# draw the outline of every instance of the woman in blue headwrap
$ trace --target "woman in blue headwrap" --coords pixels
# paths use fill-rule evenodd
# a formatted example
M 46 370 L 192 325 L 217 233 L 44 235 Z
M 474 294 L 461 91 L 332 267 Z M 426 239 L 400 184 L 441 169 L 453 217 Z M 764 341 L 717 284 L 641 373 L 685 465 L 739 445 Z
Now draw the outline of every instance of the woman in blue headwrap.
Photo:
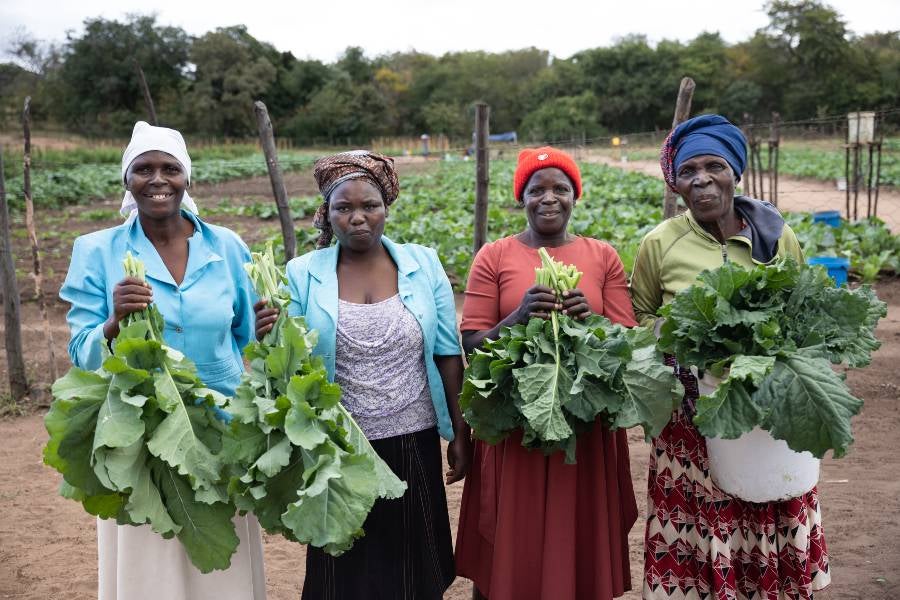
M 654 440 L 650 458 L 643 594 L 645 600 L 688 598 L 777 600 L 781 598 L 808 599 L 831 581 L 816 487 L 802 496 L 781 502 L 751 503 L 730 496 L 718 489 L 710 478 L 705 440 L 692 423 L 694 403 L 698 397 L 697 380 L 689 370 L 680 368 L 670 359 L 686 390 L 683 403 L 659 437 Z M 728 260 L 750 268 L 789 255 L 802 262 L 802 254 L 796 236 L 772 204 L 734 193 L 746 163 L 746 141 L 741 130 L 719 115 L 700 115 L 681 124 L 670 133 L 662 147 L 661 166 L 667 185 L 681 196 L 689 210 L 660 224 L 643 238 L 636 260 L 631 285 L 635 315 L 641 325 L 654 325 L 658 309 L 695 281 L 700 271 L 717 268 Z

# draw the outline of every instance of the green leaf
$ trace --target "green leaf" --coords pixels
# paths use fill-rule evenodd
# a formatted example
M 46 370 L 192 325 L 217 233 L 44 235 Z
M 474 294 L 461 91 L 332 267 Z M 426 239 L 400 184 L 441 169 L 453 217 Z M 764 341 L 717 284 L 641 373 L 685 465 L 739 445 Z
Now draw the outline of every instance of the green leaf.
M 517 382 L 522 401 L 521 413 L 543 440 L 552 441 L 564 440 L 573 433 L 562 411 L 562 402 L 567 399 L 574 383 L 569 373 L 556 364 L 536 363 L 516 370 L 512 373 Z
M 186 407 L 180 400 L 173 410 L 156 429 L 147 443 L 147 447 L 151 454 L 163 460 L 172 467 L 177 469 L 180 474 L 191 476 L 193 489 L 210 488 L 219 478 L 222 466 L 219 460 L 201 440 L 202 429 L 208 426 L 198 417 L 205 413 L 205 409 L 194 407 Z
M 99 481 L 92 467 L 94 431 L 102 399 L 96 396 L 98 390 L 93 388 L 94 397 L 85 399 L 55 399 L 44 419 L 45 425 L 50 437 L 43 451 L 44 462 L 61 473 L 68 484 L 82 490 L 89 496 L 108 494 L 113 491 L 107 488 Z M 68 382 L 75 381 L 71 377 Z M 89 385 L 96 385 L 95 381 Z M 89 381 L 90 377 L 83 380 Z
M 145 423 L 141 420 L 142 410 L 139 406 L 123 401 L 121 389 L 110 386 L 106 397 L 100 406 L 95 431 L 93 446 L 95 450 L 104 446 L 112 448 L 129 446 L 142 438 L 145 430 Z
M 758 425 L 764 417 L 766 411 L 755 402 L 742 379 L 731 377 L 722 381 L 712 394 L 699 397 L 696 407 L 697 412 L 693 420 L 698 429 L 704 436 L 728 439 L 735 439 L 748 432 Z
M 169 537 L 180 531 L 180 527 L 171 519 L 156 483 L 152 480 L 149 464 L 149 455 L 143 440 L 139 440 L 130 446 L 111 449 L 102 449 L 97 452 L 97 463 L 94 469 L 103 473 L 101 477 L 107 479 L 111 488 L 124 492 L 129 491 L 125 508 L 132 522 L 137 524 L 149 523 L 155 532 Z
M 208 573 L 215 569 L 227 569 L 230 565 L 232 556 L 236 550 L 240 540 L 235 532 L 232 519 L 235 514 L 235 508 L 232 504 L 218 503 L 210 505 L 195 500 L 193 491 L 188 483 L 160 461 L 152 461 L 152 476 L 160 482 L 160 487 L 173 522 L 181 528 L 177 535 L 192 563 L 203 573 Z
M 292 452 L 290 439 L 281 433 L 275 432 L 269 436 L 266 450 L 256 461 L 253 466 L 268 477 L 272 477 L 289 464 Z
M 355 454 L 366 456 L 371 461 L 376 483 L 376 493 L 378 497 L 386 499 L 396 499 L 402 497 L 407 488 L 407 484 L 398 478 L 383 459 L 379 456 L 352 417 L 340 404 L 337 408 L 341 411 L 344 423 L 347 429 L 347 442 L 355 450 Z
M 853 440 L 849 420 L 861 410 L 862 401 L 853 397 L 842 380 L 830 367 L 827 361 L 821 358 L 812 358 L 799 354 L 784 359 L 778 358 L 770 374 L 753 398 L 757 403 L 767 409 L 768 414 L 762 426 L 776 438 L 785 440 L 790 448 L 796 451 L 808 451 L 820 459 L 831 448 L 835 458 L 843 457 Z
M 335 452 L 330 456 L 320 453 L 319 461 L 305 476 L 310 482 L 304 490 L 299 493 L 297 501 L 289 505 L 282 519 L 286 527 L 290 529 L 299 541 L 323 548 L 333 555 L 338 556 L 348 549 L 356 538 L 362 534 L 362 525 L 376 498 L 377 479 L 370 457 L 363 455 L 346 455 L 333 447 Z
M 51 389 L 53 397 L 60 400 L 66 400 L 79 399 L 87 401 L 91 400 L 100 401 L 106 397 L 110 383 L 110 378 L 101 373 L 87 371 L 77 368 L 72 368 L 65 375 L 54 382 Z
M 672 370 L 663 363 L 662 357 L 656 350 L 654 345 L 635 348 L 622 376 L 622 381 L 625 391 L 625 406 L 614 420 L 614 427 L 628 427 L 642 425 L 647 436 L 658 436 L 671 418 L 672 413 L 680 402 L 683 394 L 683 388 L 674 377 Z

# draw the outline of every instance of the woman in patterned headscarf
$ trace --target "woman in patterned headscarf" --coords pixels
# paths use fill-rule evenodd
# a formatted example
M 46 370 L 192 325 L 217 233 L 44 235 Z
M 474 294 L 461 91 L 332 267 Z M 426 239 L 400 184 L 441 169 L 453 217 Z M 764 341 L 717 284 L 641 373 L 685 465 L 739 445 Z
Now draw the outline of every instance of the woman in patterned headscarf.
M 342 387 L 342 400 L 381 457 L 409 487 L 402 499 L 377 501 L 363 527 L 366 533 L 348 552 L 337 559 L 309 546 L 303 598 L 428 600 L 441 598 L 455 577 L 448 512 L 442 476 L 439 436 L 449 440 L 447 484 L 461 480 L 467 472 L 471 453 L 470 433 L 456 402 L 462 382 L 462 364 L 452 289 L 434 250 L 413 244 L 398 244 L 383 235 L 388 208 L 396 199 L 400 188 L 392 159 L 363 150 L 338 154 L 317 161 L 314 173 L 324 200 L 313 221 L 322 231 L 316 250 L 289 261 L 287 271 L 292 301 L 290 313 L 302 316 L 319 334 L 315 353 L 323 358 L 330 378 Z M 257 305 L 257 336 L 263 336 L 271 327 L 278 313 Z
M 800 497 L 781 502 L 751 503 L 727 495 L 716 487 L 709 474 L 706 443 L 692 423 L 694 403 L 698 396 L 697 381 L 689 370 L 679 368 L 670 360 L 686 389 L 683 405 L 653 444 L 650 460 L 643 596 L 645 600 L 694 598 L 778 600 L 782 598 L 806 600 L 831 581 L 816 487 Z M 683 197 L 688 211 L 660 224 L 643 238 L 635 263 L 631 287 L 635 315 L 642 325 L 654 325 L 659 307 L 694 282 L 699 273 L 731 261 L 750 268 L 788 255 L 802 262 L 802 254 L 796 236 L 772 204 L 733 193 L 746 163 L 746 141 L 740 130 L 720 115 L 702 115 L 682 123 L 671 132 L 662 148 L 661 165 L 667 185 Z

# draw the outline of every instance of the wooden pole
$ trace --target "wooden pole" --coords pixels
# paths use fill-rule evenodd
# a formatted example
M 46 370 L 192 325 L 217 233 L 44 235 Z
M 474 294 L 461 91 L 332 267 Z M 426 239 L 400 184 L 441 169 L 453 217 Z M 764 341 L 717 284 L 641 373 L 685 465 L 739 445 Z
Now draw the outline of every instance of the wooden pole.
M 15 272 L 15 265 L 12 251 L 8 208 L 3 171 L 2 146 L 0 146 L 0 282 L 2 286 L 0 293 L 4 305 L 5 319 L 5 339 L 8 376 L 11 395 L 15 402 L 23 401 L 29 392 L 29 386 L 25 369 L 21 333 L 20 301 Z
M 860 141 L 861 115 L 858 108 L 855 114 L 856 124 L 856 135 L 853 144 L 853 194 L 854 198 L 853 203 L 853 221 L 858 220 L 858 190 L 860 178 Z
M 866 182 L 867 188 L 867 218 L 872 218 L 872 189 L 874 169 L 873 160 L 874 142 L 867 142 L 868 150 L 868 169 Z
M 757 163 L 758 183 L 758 194 L 757 198 L 760 200 L 765 200 L 764 171 L 762 167 L 761 152 L 761 140 L 757 139 L 754 146 L 755 150 L 754 155 Z
M 487 224 L 488 206 L 489 162 L 488 144 L 490 107 L 484 103 L 475 104 L 476 112 L 476 134 L 475 143 L 476 165 L 476 194 L 474 216 L 474 251 L 476 254 L 487 241 L 488 222 Z
M 875 191 L 873 215 L 877 217 L 877 212 L 879 195 L 882 151 L 883 137 L 883 133 L 881 133 L 877 145 L 877 162 L 874 185 Z
M 24 150 L 23 161 L 23 188 L 26 212 L 25 216 L 26 226 L 32 249 L 34 290 L 41 315 L 48 348 L 49 372 L 51 383 L 56 380 L 58 376 L 55 358 L 55 349 L 42 286 L 42 271 L 40 253 L 36 231 L 30 174 L 31 162 L 31 123 L 30 104 L 31 100 L 30 96 L 25 98 L 23 110 Z
M 691 107 L 692 97 L 695 87 L 695 82 L 689 77 L 685 77 L 681 80 L 673 120 L 673 128 L 685 121 L 689 117 Z M 664 219 L 670 218 L 676 215 L 677 211 L 677 194 L 666 186 L 664 198 Z
M 266 105 L 260 101 L 256 101 L 253 106 L 257 119 L 259 134 L 266 161 L 276 205 L 278 210 L 284 242 L 285 261 L 294 258 L 296 251 L 296 237 L 282 174 L 278 161 L 272 124 L 267 111 Z
M 850 173 L 850 156 L 849 127 L 848 129 L 845 146 L 845 183 L 846 205 L 846 220 L 851 221 L 850 198 L 850 188 L 851 184 Z
M 152 125 L 157 126 L 158 122 L 154 104 L 152 98 L 144 73 L 136 58 L 133 62 L 136 69 L 139 85 L 141 89 L 147 109 L 149 118 Z
M 772 171 L 769 175 L 769 196 L 772 200 L 772 204 L 778 207 L 778 156 L 781 152 L 781 129 L 779 126 L 781 119 L 781 115 L 773 111 L 772 116 L 772 125 L 769 131 L 769 167 Z
M 748 150 L 751 160 L 747 161 L 747 166 L 744 174 L 745 188 L 745 194 L 753 198 L 756 198 L 755 181 L 755 176 L 754 163 L 752 159 L 752 141 L 753 137 L 752 130 L 752 122 L 748 113 L 744 113 L 743 118 L 743 127 L 746 138 L 748 142 Z

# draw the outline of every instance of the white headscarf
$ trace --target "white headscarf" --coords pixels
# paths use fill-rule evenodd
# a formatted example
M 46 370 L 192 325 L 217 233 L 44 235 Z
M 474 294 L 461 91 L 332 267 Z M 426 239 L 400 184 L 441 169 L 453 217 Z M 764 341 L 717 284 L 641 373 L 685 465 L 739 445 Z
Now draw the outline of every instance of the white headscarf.
M 122 177 L 124 182 L 128 168 L 137 157 L 146 152 L 153 151 L 161 151 L 171 155 L 180 162 L 185 171 L 188 184 L 190 183 L 191 169 L 191 160 L 187 152 L 186 144 L 180 132 L 169 128 L 153 126 L 144 121 L 138 121 L 134 127 L 131 140 L 123 154 L 121 166 Z M 121 216 L 128 217 L 137 211 L 137 203 L 131 192 L 126 190 L 120 210 Z M 182 206 L 193 213 L 198 214 L 197 206 L 185 189 L 182 199 Z

